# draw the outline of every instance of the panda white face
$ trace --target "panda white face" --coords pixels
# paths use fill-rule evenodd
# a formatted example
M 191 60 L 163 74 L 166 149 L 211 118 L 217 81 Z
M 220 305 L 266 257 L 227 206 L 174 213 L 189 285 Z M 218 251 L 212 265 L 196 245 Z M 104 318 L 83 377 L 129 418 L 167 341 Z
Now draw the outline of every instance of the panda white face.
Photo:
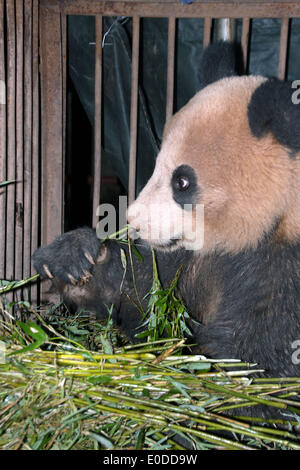
M 184 233 L 188 230 L 190 235 L 193 228 L 193 223 L 198 197 L 199 188 L 195 171 L 191 166 L 185 165 L 174 166 L 174 170 L 169 166 L 165 165 L 164 153 L 162 152 L 158 157 L 157 165 L 151 179 L 138 198 L 135 203 L 131 205 L 128 211 L 128 218 L 132 227 L 138 230 L 140 237 L 146 240 L 155 246 L 171 250 L 183 245 Z M 167 179 L 163 176 L 167 174 Z
M 249 124 L 248 107 L 254 91 L 267 80 L 262 77 L 246 76 L 225 78 L 208 86 L 194 96 L 166 125 L 161 150 L 157 158 L 154 173 L 136 200 L 128 209 L 128 220 L 130 225 L 137 230 L 140 236 L 156 248 L 171 250 L 181 247 L 205 253 L 215 250 L 230 252 L 236 252 L 251 246 L 255 247 L 260 239 L 272 228 L 277 221 L 282 219 L 286 225 L 285 232 L 291 231 L 291 221 L 287 222 L 291 208 L 291 197 L 295 182 L 295 175 L 300 175 L 299 161 L 290 157 L 287 149 L 276 140 L 271 132 L 267 132 L 260 138 L 254 135 Z

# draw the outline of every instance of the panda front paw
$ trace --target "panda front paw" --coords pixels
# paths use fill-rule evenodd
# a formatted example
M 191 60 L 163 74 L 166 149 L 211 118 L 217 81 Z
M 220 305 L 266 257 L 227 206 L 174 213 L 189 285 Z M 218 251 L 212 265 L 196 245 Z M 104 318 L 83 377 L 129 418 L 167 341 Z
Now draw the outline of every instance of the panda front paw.
M 65 282 L 75 285 L 79 283 L 83 284 L 87 282 L 91 276 L 91 270 L 96 262 L 100 249 L 101 243 L 93 229 L 89 228 L 81 228 L 66 233 L 58 237 L 49 245 L 38 248 L 33 255 L 33 262 L 35 270 L 44 278 L 57 278 Z

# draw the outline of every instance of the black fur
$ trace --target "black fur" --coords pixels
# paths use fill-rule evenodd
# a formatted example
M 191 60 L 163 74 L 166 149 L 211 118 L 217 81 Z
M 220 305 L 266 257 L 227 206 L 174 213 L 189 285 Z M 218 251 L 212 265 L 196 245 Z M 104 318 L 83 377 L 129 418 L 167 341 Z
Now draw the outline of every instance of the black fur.
M 33 261 L 36 271 L 43 276 L 47 276 L 44 267 L 46 265 L 53 276 L 65 282 L 70 282 L 69 274 L 78 282 L 83 276 L 85 271 L 90 271 L 92 264 L 84 254 L 89 253 L 94 261 L 96 261 L 100 246 L 100 242 L 94 230 L 88 227 L 84 227 L 69 232 L 56 238 L 52 243 L 36 250 L 33 256 Z
M 243 62 L 241 49 L 239 45 L 225 41 L 219 41 L 210 45 L 204 50 L 200 67 L 200 71 L 199 75 L 200 79 L 200 88 L 204 88 L 206 86 L 223 78 L 243 74 Z
M 195 351 L 214 358 L 234 357 L 256 364 L 258 369 L 265 370 L 260 376 L 283 377 L 300 377 L 300 307 L 300 243 L 289 244 L 273 239 L 273 234 L 269 234 L 260 244 L 258 249 L 250 249 L 235 255 L 226 254 L 222 255 L 215 254 L 200 258 L 194 258 L 187 263 L 179 284 L 181 295 L 197 323 L 192 321 L 189 328 L 193 331 L 195 343 L 199 345 Z M 279 417 L 280 413 L 272 408 L 263 406 L 252 409 L 234 410 L 238 414 L 245 414 L 267 418 Z M 196 264 L 196 277 L 190 274 Z M 215 313 L 207 315 L 211 310 Z
M 197 177 L 195 172 L 193 168 L 188 165 L 181 165 L 174 170 L 171 181 L 172 190 L 173 194 L 173 198 L 177 204 L 178 204 L 184 209 L 186 205 L 194 205 L 197 201 L 198 196 L 199 192 L 199 188 L 197 182 Z M 186 188 L 181 188 L 180 182 L 182 177 L 188 183 Z
M 217 253 L 201 257 L 194 256 L 191 252 L 180 250 L 168 253 L 156 252 L 159 275 L 163 286 L 168 285 L 174 278 L 179 266 L 184 264 L 179 284 L 179 291 L 192 316 L 198 322 L 193 326 L 199 350 L 214 357 L 233 357 L 256 362 L 270 375 L 300 375 L 300 366 L 292 363 L 292 343 L 300 338 L 300 310 L 299 306 L 300 286 L 300 244 L 286 244 L 277 240 L 272 231 L 260 244 L 258 248 L 245 251 L 235 255 Z M 103 312 L 103 305 L 113 303 L 119 310 L 122 303 L 121 314 L 130 309 L 134 312 L 135 324 L 139 325 L 140 315 L 136 306 L 138 302 L 133 286 L 132 271 L 129 263 L 124 277 L 124 269 L 121 258 L 121 250 L 128 251 L 128 246 L 112 240 L 105 242 L 108 252 L 105 261 L 89 267 L 93 277 L 83 287 L 88 294 L 83 297 L 80 306 L 96 312 L 101 316 Z M 34 267 L 44 276 L 43 263 L 51 268 L 56 277 L 66 283 L 70 283 L 67 274 L 72 266 L 72 273 L 79 272 L 84 262 L 83 254 L 86 243 L 90 246 L 95 243 L 96 233 L 92 230 L 86 231 L 87 239 L 82 239 L 83 229 L 79 229 L 61 236 L 48 246 L 40 248 L 34 255 Z M 138 292 L 144 306 L 144 296 L 151 289 L 153 272 L 151 251 L 146 244 L 139 244 L 138 248 L 143 258 L 142 262 L 133 254 L 134 269 Z M 124 327 L 130 337 L 135 336 L 126 314 Z M 61 248 L 64 244 L 69 247 L 69 266 L 66 251 L 62 257 Z M 98 250 L 102 245 L 98 239 Z M 123 279 L 122 293 L 119 291 Z M 211 317 L 206 313 L 211 310 Z
M 251 130 L 254 136 L 259 138 L 271 131 L 279 143 L 289 148 L 291 152 L 290 155 L 294 156 L 296 152 L 300 152 L 300 105 L 292 102 L 292 96 L 295 91 L 292 87 L 291 82 L 284 82 L 277 79 L 269 79 L 258 87 L 253 94 L 248 107 L 248 117 Z
M 200 259 L 194 258 L 187 263 L 186 269 L 181 278 L 180 290 L 187 306 L 199 323 L 194 329 L 196 340 L 200 351 L 214 357 L 236 357 L 256 363 L 270 376 L 300 376 L 300 364 L 294 364 L 292 359 L 294 342 L 300 339 L 300 310 L 299 306 L 300 284 L 300 243 L 292 245 L 273 240 L 271 233 L 262 241 L 257 249 L 250 249 L 235 255 L 211 255 Z M 220 299 L 216 302 L 213 315 L 207 319 L 207 306 L 211 309 L 215 299 Z M 189 274 L 195 262 L 197 266 L 196 280 Z M 190 282 L 196 283 L 198 291 L 191 289 Z

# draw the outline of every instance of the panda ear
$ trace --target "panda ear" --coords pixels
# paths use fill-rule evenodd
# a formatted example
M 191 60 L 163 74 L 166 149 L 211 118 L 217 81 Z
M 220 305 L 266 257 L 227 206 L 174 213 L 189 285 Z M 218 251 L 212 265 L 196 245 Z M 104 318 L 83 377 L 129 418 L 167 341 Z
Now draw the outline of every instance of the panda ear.
M 223 78 L 243 74 L 242 57 L 242 52 L 240 46 L 237 44 L 226 41 L 219 41 L 208 46 L 204 51 L 202 57 L 199 76 L 201 88 L 203 88 L 208 85 Z
M 289 148 L 291 152 L 291 156 L 300 151 L 300 105 L 293 102 L 292 96 L 295 91 L 292 86 L 292 82 L 284 82 L 277 79 L 268 79 L 259 86 L 254 92 L 248 107 L 248 118 L 250 127 L 253 135 L 258 138 L 262 137 L 271 131 L 280 144 Z

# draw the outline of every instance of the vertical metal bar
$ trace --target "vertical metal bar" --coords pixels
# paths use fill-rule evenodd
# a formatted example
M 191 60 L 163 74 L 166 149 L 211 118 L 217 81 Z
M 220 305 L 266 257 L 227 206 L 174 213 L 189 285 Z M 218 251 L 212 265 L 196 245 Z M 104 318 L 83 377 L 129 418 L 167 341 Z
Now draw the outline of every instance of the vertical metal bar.
M 236 20 L 232 18 L 218 18 L 216 21 L 216 34 L 217 40 L 229 41 L 234 42 L 236 34 Z
M 16 75 L 15 71 L 16 65 L 15 56 L 16 58 L 16 46 L 15 13 L 15 4 L 14 0 L 7 0 L 6 4 L 7 22 L 7 110 L 7 176 L 8 180 L 16 181 L 16 174 L 15 170 L 16 160 L 16 127 L 15 123 L 16 115 L 16 91 L 15 87 L 16 79 Z M 15 275 L 14 265 L 15 259 L 15 184 L 10 184 L 7 189 L 7 209 L 6 213 L 7 221 L 6 246 L 6 278 L 12 280 Z
M 212 21 L 212 20 L 213 19 L 208 17 L 204 19 L 204 25 L 203 44 L 203 49 L 204 49 L 210 44 L 211 40 Z
M 23 187 L 24 176 L 23 173 L 24 158 L 23 139 L 23 88 L 24 84 L 23 79 L 24 70 L 23 69 L 23 62 L 24 46 L 23 37 L 24 33 L 23 28 L 24 19 L 23 0 L 18 3 L 18 8 L 16 8 L 16 37 L 17 41 L 16 66 L 16 181 L 16 211 L 15 215 L 16 219 L 15 246 L 15 275 L 16 279 L 23 279 L 23 230 L 24 226 L 23 222 L 24 212 Z
M 95 50 L 95 95 L 94 118 L 94 175 L 93 198 L 93 226 L 96 226 L 98 219 L 96 212 L 100 201 L 101 179 L 101 123 L 102 101 L 102 16 L 97 15 L 95 19 L 95 41 L 96 45 Z
M 138 104 L 138 83 L 139 61 L 139 48 L 140 26 L 140 18 L 136 16 L 133 19 L 133 28 L 132 51 L 132 59 L 131 82 L 131 101 L 130 124 L 130 140 L 129 163 L 129 182 L 128 186 L 129 188 L 128 195 L 129 205 L 135 199 L 136 177 L 136 161 L 137 139 Z
M 243 18 L 242 25 L 242 29 L 241 44 L 242 48 L 243 58 L 244 71 L 247 72 L 248 66 L 248 54 L 249 42 L 250 22 L 250 18 Z
M 41 244 L 48 244 L 63 231 L 63 206 L 64 202 L 63 179 L 63 150 L 64 146 L 63 137 L 63 88 L 62 43 L 61 15 L 41 4 L 40 5 L 40 54 L 41 65 L 40 69 L 41 91 L 41 151 L 42 157 L 41 180 Z M 47 286 L 45 282 L 42 286 L 43 300 L 59 300 L 47 294 Z
M 31 193 L 32 187 L 32 163 L 31 159 L 32 153 L 32 0 L 24 0 L 24 4 L 25 8 L 24 13 L 24 93 L 24 216 L 24 276 L 25 278 L 30 276 L 31 257 L 31 225 L 32 207 L 31 203 L 32 197 Z
M 5 60 L 5 45 L 4 30 L 4 0 L 0 0 L 0 183 L 5 181 L 7 176 L 6 173 L 6 83 Z M 0 190 L 0 255 L 2 258 L 0 261 L 0 280 L 5 278 L 5 269 L 6 247 L 5 239 L 6 237 L 6 199 L 7 189 L 3 186 Z
M 40 40 L 41 78 L 42 146 L 42 179 L 41 183 L 42 191 L 42 240 L 42 244 L 47 244 L 54 240 L 52 239 L 63 231 L 63 225 L 62 209 L 63 203 L 63 134 L 62 71 L 61 42 L 61 18 L 60 14 L 52 11 L 41 5 L 40 10 Z
M 285 80 L 286 73 L 287 51 L 288 47 L 289 27 L 289 18 L 282 18 L 281 28 L 280 41 L 279 63 L 278 66 L 278 78 L 283 80 L 284 78 Z
M 174 95 L 174 77 L 175 55 L 175 48 L 176 26 L 176 17 L 169 17 L 168 24 L 168 52 L 167 75 L 167 89 L 166 112 L 166 122 L 170 119 L 173 113 Z
M 62 56 L 62 146 L 62 190 L 64 194 L 65 182 L 65 168 L 66 146 L 66 104 L 67 90 L 66 92 L 67 84 L 67 19 L 66 15 L 61 15 L 61 34 L 62 48 L 61 52 Z M 62 220 L 64 221 L 65 214 L 64 213 L 64 203 L 62 206 Z
M 33 0 L 33 9 L 32 54 L 32 89 L 33 109 L 32 132 L 32 218 L 31 255 L 38 246 L 39 238 L 39 212 L 40 208 L 39 201 L 39 123 L 39 52 L 38 48 L 39 46 L 38 42 L 39 20 L 39 6 L 38 4 L 39 0 Z M 36 303 L 38 298 L 37 286 L 36 284 L 31 287 L 31 300 Z M 31 265 L 31 274 L 33 269 Z

